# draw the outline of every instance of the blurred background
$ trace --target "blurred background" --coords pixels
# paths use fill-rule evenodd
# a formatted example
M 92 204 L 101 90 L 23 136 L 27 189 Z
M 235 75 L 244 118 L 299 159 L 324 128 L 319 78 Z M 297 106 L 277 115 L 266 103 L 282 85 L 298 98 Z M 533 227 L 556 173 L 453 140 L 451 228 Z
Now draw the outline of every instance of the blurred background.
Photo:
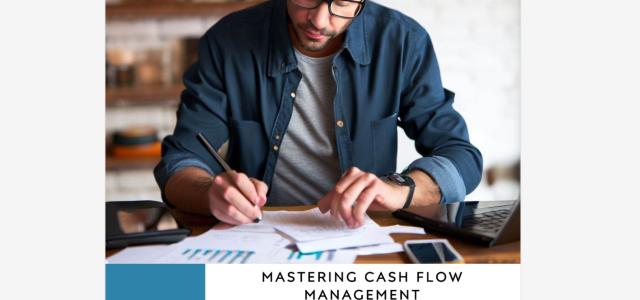
M 153 177 L 152 170 L 159 160 L 161 138 L 171 133 L 177 120 L 175 114 L 182 88 L 181 77 L 186 67 L 194 61 L 198 38 L 219 19 L 230 12 L 254 5 L 264 1 L 198 0 L 106 0 L 106 7 L 106 191 L 106 200 L 160 200 L 160 192 Z M 480 185 L 466 200 L 498 200 L 515 199 L 520 192 L 520 0 L 380 0 L 375 2 L 398 10 L 418 21 L 430 33 L 440 65 L 444 86 L 456 93 L 454 106 L 464 117 L 469 128 L 471 142 L 481 150 L 484 158 L 484 174 Z M 402 169 L 419 156 L 410 140 L 399 129 L 398 170 Z

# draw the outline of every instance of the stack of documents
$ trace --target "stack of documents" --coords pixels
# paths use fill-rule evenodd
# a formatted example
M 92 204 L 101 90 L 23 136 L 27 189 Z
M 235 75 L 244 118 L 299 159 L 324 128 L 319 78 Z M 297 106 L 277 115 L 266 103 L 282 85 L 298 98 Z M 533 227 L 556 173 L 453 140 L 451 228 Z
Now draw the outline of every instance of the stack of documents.
M 172 245 L 158 246 L 130 247 L 108 258 L 108 263 L 176 263 L 221 264 L 272 263 L 353 263 L 358 255 L 390 253 L 403 251 L 401 245 L 393 241 L 389 233 L 424 233 L 423 228 L 397 225 L 382 228 L 367 216 L 364 225 L 356 229 L 350 229 L 341 221 L 335 220 L 328 214 L 323 214 L 316 208 L 305 211 L 264 211 L 263 221 L 257 224 L 248 224 L 226 229 L 212 229 L 196 237 L 190 237 Z
M 275 212 L 268 216 L 268 220 L 273 223 L 274 228 L 294 240 L 299 251 L 305 253 L 319 251 L 375 245 L 389 243 L 394 243 L 393 239 L 377 224 L 367 216 L 365 216 L 365 222 L 361 227 L 354 229 L 347 227 L 343 221 L 334 219 L 328 214 L 322 214 L 318 208 L 300 212 L 284 211 Z

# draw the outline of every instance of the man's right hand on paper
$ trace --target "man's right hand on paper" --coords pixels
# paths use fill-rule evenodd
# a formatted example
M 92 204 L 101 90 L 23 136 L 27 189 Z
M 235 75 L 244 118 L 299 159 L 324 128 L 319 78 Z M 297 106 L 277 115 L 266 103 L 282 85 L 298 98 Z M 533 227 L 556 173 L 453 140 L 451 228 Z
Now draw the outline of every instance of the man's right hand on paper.
M 260 221 L 262 217 L 261 207 L 265 206 L 268 187 L 264 182 L 254 178 L 249 178 L 246 174 L 233 171 L 218 174 L 214 177 L 208 191 L 209 207 L 212 214 L 220 221 L 230 224 L 235 225 L 251 223 Z

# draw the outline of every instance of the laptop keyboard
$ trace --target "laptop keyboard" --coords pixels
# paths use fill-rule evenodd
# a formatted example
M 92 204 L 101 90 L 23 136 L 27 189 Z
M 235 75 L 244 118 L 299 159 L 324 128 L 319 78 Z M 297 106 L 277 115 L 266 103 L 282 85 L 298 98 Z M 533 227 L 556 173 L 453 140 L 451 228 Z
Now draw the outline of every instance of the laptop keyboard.
M 464 219 L 462 223 L 462 228 L 468 228 L 473 227 L 473 229 L 478 229 L 483 231 L 487 231 L 497 233 L 509 215 L 510 211 L 509 209 L 500 209 L 469 216 Z

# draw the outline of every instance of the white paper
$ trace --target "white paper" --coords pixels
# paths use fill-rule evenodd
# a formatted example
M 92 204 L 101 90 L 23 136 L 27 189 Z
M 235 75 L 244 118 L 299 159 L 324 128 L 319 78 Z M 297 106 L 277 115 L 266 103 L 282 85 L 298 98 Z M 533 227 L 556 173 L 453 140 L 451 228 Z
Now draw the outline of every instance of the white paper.
M 144 264 L 157 263 L 158 260 L 172 251 L 175 244 L 171 245 L 164 245 L 142 246 L 128 247 L 113 255 L 107 258 L 107 263 L 114 264 Z
M 265 263 L 352 263 L 358 254 L 357 250 L 335 251 L 320 251 L 312 253 L 302 253 L 296 250 L 289 240 L 276 233 L 263 233 L 232 231 L 228 230 L 211 230 L 197 237 L 189 238 L 177 244 L 171 253 L 161 258 L 166 263 L 201 264 L 242 264 Z
M 263 219 L 264 220 L 259 223 L 254 223 L 238 225 L 228 229 L 224 229 L 227 231 L 236 232 L 242 232 L 265 233 L 274 233 L 276 232 L 272 224 L 268 223 L 267 221 Z M 263 214 L 263 218 L 267 215 L 266 212 Z
M 190 237 L 177 244 L 175 249 L 168 255 L 162 258 L 165 262 L 171 263 L 200 264 L 204 263 L 219 264 L 217 263 L 234 264 L 254 263 L 260 261 L 279 250 L 284 248 L 291 243 L 279 234 L 273 233 L 265 233 L 243 232 L 224 230 L 218 230 L 212 229 L 196 237 Z
M 404 248 L 402 244 L 398 243 L 387 243 L 383 244 L 375 245 L 373 246 L 361 247 L 354 249 L 358 251 L 358 255 L 365 255 L 384 254 L 393 253 L 404 252 Z
M 270 249 L 274 247 L 280 247 L 282 243 L 288 243 L 288 241 L 280 235 L 275 233 L 236 232 L 234 231 L 212 229 L 196 237 L 190 237 L 177 244 L 181 247 L 202 248 L 212 248 L 228 250 L 247 250 Z
M 387 234 L 379 230 L 373 230 L 368 232 L 364 232 L 359 234 L 333 238 L 303 242 L 297 242 L 296 244 L 298 248 L 302 253 L 306 253 L 327 250 L 349 248 L 354 247 L 374 245 L 386 243 L 394 243 L 393 239 Z
M 259 255 L 252 263 L 288 264 L 346 264 L 353 263 L 358 255 L 358 249 L 342 250 L 333 250 L 304 253 L 298 251 L 293 247 L 284 247 L 266 256 Z
M 322 214 L 318 208 L 314 208 L 306 211 L 278 211 L 273 214 L 268 215 L 268 220 L 275 228 L 299 242 L 303 242 L 355 235 L 366 232 L 370 229 L 379 227 L 375 222 L 365 215 L 365 222 L 361 227 L 354 229 L 350 228 L 341 220 L 336 220 L 328 213 Z
M 322 214 L 318 208 L 305 211 L 264 211 L 262 222 L 255 224 L 248 224 L 225 229 L 213 229 L 195 237 L 189 237 L 178 243 L 168 246 L 130 247 L 108 259 L 108 263 L 164 263 L 229 264 L 264 263 L 353 263 L 358 255 L 389 253 L 402 251 L 401 245 L 394 243 L 388 233 L 424 233 L 423 228 L 397 225 L 382 228 L 367 216 L 364 225 L 356 229 L 350 229 L 341 220 L 335 220 L 328 214 Z M 293 246 L 288 237 L 295 239 L 297 248 Z M 287 235 L 287 237 L 275 232 L 274 228 Z M 373 247 L 357 248 L 357 247 L 374 245 Z
M 229 250 L 206 248 L 193 248 L 187 247 L 177 249 L 167 256 L 162 258 L 163 263 L 195 264 L 241 264 L 252 263 L 258 252 L 251 250 Z
M 393 225 L 391 226 L 381 227 L 381 229 L 385 231 L 388 234 L 395 233 L 416 234 L 426 234 L 425 228 L 413 226 L 397 225 Z

